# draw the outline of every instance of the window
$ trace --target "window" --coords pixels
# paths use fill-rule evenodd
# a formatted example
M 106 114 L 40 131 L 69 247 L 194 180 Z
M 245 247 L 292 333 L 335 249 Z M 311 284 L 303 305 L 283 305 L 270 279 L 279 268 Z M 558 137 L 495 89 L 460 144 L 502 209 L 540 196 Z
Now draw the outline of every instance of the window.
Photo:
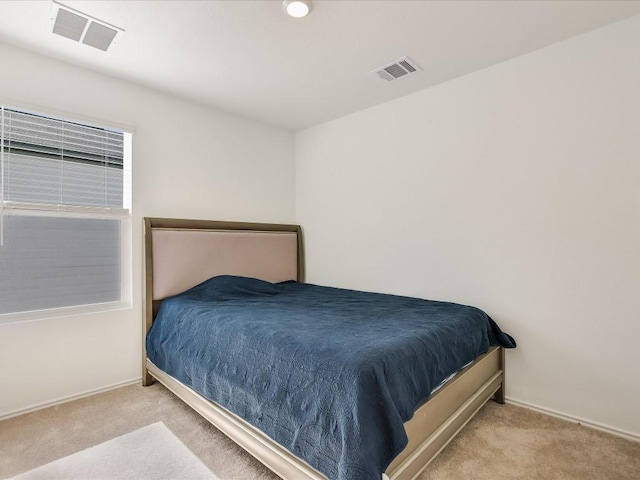
M 1 107 L 0 128 L 0 323 L 16 313 L 91 305 L 115 306 L 128 299 L 130 268 L 127 264 L 130 226 L 130 167 L 131 137 L 128 133 Z

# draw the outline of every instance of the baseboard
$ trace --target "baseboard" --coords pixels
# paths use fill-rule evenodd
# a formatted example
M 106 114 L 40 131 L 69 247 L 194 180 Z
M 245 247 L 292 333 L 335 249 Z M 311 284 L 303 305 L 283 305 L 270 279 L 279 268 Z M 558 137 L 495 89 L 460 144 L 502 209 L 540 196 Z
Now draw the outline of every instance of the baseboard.
M 507 396 L 505 399 L 506 403 L 526 408 L 551 416 L 575 423 L 636 442 L 640 442 L 640 435 L 627 431 L 595 422 L 579 417 L 560 412 L 533 404 L 515 399 Z
M 26 408 L 17 410 L 2 414 L 0 414 L 0 421 L 10 418 L 29 413 L 56 405 L 65 403 L 83 398 L 105 392 L 126 386 L 132 385 L 137 383 L 141 383 L 141 377 L 121 382 L 107 386 L 64 397 L 34 405 Z

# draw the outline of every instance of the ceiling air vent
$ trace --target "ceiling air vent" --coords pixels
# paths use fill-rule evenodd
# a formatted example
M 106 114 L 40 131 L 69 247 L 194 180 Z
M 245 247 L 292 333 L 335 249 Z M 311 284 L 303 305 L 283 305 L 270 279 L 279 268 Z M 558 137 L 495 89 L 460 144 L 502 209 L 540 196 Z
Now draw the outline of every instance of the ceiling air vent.
M 123 29 L 114 26 L 59 3 L 54 0 L 52 3 L 51 20 L 53 23 L 52 32 L 72 40 L 83 43 L 89 46 L 105 51 L 124 33 Z
M 403 57 L 394 62 L 375 70 L 374 73 L 378 74 L 380 78 L 391 81 L 399 78 L 422 70 L 414 61 L 407 57 Z

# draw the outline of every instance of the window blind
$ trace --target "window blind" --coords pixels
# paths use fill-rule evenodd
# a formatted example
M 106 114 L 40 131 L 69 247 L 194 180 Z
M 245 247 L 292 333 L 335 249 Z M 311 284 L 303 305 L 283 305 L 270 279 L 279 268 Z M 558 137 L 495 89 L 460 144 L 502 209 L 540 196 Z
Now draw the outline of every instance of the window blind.
M 77 211 L 81 207 L 115 215 L 128 213 L 123 192 L 124 154 L 124 133 L 4 108 L 2 112 L 3 137 L 2 198 L 5 208 L 24 208 L 65 211 Z
M 130 134 L 122 132 L 2 107 L 0 118 L 1 125 L 0 146 L 0 316 L 4 314 L 119 301 L 121 297 L 122 257 L 122 222 L 129 219 L 130 177 Z
M 121 221 L 117 219 L 102 219 L 11 215 L 6 218 L 4 247 L 0 247 L 0 314 L 21 312 L 120 301 L 121 294 Z

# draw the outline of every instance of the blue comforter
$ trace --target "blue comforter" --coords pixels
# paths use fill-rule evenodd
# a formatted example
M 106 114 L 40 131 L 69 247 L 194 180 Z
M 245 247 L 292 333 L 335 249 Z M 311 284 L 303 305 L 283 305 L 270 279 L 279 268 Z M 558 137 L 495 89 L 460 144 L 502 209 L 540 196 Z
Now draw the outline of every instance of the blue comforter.
M 220 276 L 211 279 L 177 296 L 164 300 L 147 338 L 147 355 L 155 365 L 191 388 L 243 418 L 331 479 L 344 480 L 378 480 L 396 455 L 406 446 L 407 440 L 403 425 L 442 380 L 488 350 L 490 344 L 515 348 L 515 343 L 482 311 L 474 307 L 398 296 L 369 293 L 290 282 L 275 284 L 242 277 Z

